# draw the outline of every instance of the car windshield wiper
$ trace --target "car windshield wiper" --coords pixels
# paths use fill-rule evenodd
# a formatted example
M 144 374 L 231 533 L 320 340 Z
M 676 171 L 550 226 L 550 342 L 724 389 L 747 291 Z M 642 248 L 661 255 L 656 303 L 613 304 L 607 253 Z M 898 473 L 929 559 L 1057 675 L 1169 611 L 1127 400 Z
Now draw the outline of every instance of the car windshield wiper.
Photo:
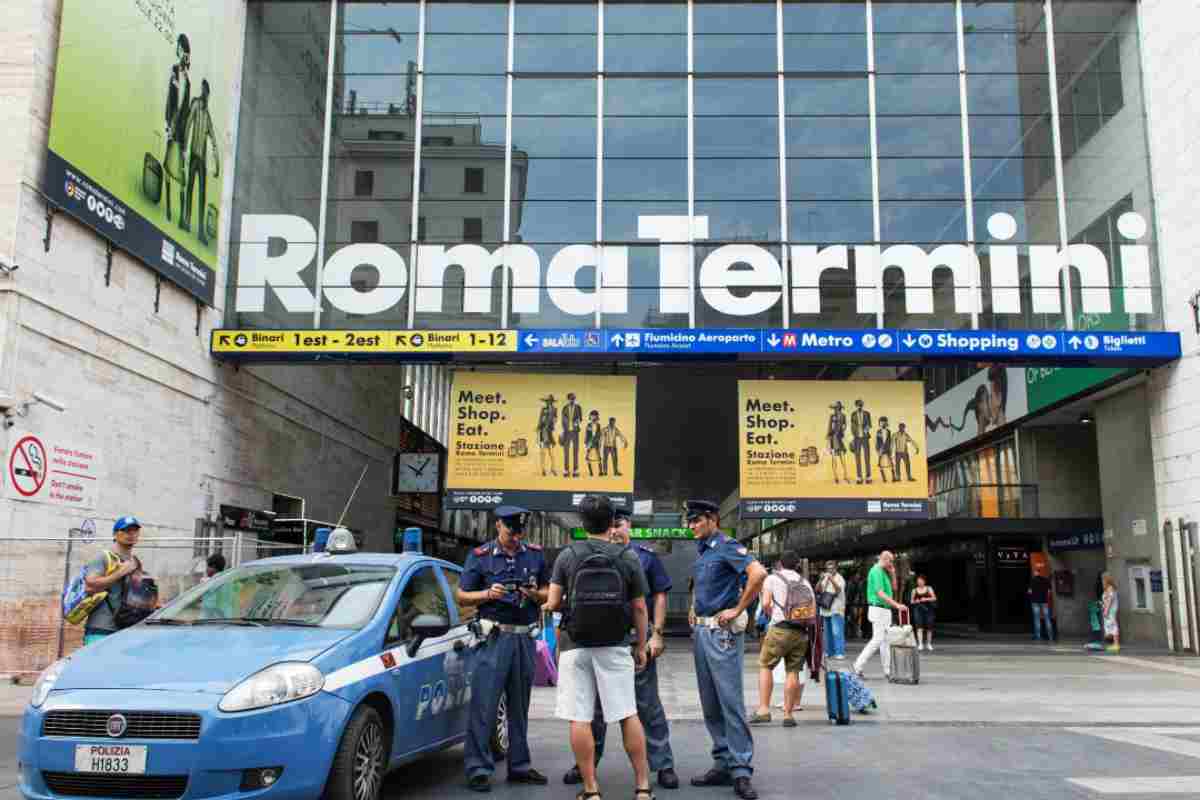
M 321 627 L 316 623 L 300 620 L 285 618 L 272 618 L 255 617 L 251 618 L 242 618 L 247 621 L 269 626 L 270 625 L 296 626 L 303 627 Z
M 257 619 L 240 617 L 235 617 L 231 618 L 205 618 L 194 620 L 191 625 L 220 624 L 236 625 L 256 627 L 262 627 L 263 623 Z
M 188 626 L 194 623 L 188 621 L 172 618 L 156 618 L 154 619 L 147 619 L 144 624 L 151 625 L 175 625 Z

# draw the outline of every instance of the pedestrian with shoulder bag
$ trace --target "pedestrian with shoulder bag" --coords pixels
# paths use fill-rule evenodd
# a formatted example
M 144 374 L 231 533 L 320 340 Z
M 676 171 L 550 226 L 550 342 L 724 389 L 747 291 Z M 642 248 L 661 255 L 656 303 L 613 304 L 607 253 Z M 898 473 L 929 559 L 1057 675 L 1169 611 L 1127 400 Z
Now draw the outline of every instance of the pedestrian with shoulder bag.
M 123 608 L 130 584 L 130 577 L 141 569 L 141 562 L 132 553 L 139 540 L 141 527 L 138 520 L 132 516 L 123 516 L 116 520 L 113 527 L 113 546 L 111 550 L 103 552 L 85 566 L 84 587 L 90 598 L 103 594 L 102 599 L 94 604 L 85 622 L 84 645 L 90 645 L 132 624 L 130 615 L 126 614 L 118 621 L 118 612 Z
M 826 562 L 824 571 L 817 585 L 817 603 L 822 624 L 825 654 L 827 658 L 840 660 L 845 658 L 845 639 L 847 587 L 845 578 L 838 573 L 836 561 L 831 560 Z

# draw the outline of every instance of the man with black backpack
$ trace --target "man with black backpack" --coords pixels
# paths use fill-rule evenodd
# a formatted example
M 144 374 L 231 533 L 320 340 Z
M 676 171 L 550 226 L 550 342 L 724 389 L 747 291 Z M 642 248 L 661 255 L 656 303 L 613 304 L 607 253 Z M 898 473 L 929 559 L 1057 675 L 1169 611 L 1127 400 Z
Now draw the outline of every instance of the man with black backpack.
M 650 593 L 647 604 L 651 619 L 647 667 L 635 674 L 635 692 L 638 715 L 646 735 L 649 770 L 658 773 L 658 785 L 666 789 L 678 789 L 679 781 L 675 769 L 668 722 L 658 689 L 657 660 L 665 650 L 664 631 L 667 609 L 667 596 L 672 587 L 671 579 L 657 553 L 647 546 L 631 544 L 630 510 L 626 507 L 616 509 L 614 523 L 610 536 L 613 542 L 630 547 L 635 553 L 646 577 Z M 607 730 L 602 710 L 597 702 L 592 728 L 595 745 L 595 760 L 598 765 L 603 753 Z M 563 779 L 564 784 L 573 785 L 583 782 L 579 766 L 572 766 Z
M 621 722 L 624 744 L 635 773 L 635 799 L 652 800 L 644 730 L 638 715 L 635 694 L 635 670 L 644 669 L 647 662 L 648 582 L 634 550 L 608 539 L 614 520 L 614 508 L 608 497 L 589 495 L 583 498 L 578 508 L 589 539 L 569 545 L 555 560 L 545 612 L 563 612 L 563 626 L 559 641 L 560 652 L 556 715 L 570 722 L 570 742 L 583 783 L 582 800 L 600 796 L 595 767 L 595 742 L 591 727 L 598 696 L 605 723 Z M 632 624 L 636 631 L 632 652 L 627 637 Z

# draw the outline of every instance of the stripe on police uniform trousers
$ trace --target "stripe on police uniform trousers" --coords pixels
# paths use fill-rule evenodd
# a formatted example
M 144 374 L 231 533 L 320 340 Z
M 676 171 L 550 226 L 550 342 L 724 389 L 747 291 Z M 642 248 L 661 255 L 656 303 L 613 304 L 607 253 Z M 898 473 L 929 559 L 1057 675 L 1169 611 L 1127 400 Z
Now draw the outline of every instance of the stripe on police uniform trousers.
M 442 655 L 450 651 L 459 640 L 464 641 L 469 647 L 476 637 L 464 626 L 458 626 L 442 637 L 426 640 L 413 658 L 408 655 L 406 643 L 369 657 L 339 669 L 326 676 L 323 690 L 332 692 L 352 684 L 409 664 Z

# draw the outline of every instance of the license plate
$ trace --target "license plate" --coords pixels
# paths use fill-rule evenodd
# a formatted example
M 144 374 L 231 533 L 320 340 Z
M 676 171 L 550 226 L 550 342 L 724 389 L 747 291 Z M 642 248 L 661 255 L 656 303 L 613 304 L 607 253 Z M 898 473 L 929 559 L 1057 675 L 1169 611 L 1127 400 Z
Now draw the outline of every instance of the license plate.
M 75 751 L 75 771 L 86 773 L 115 774 L 145 774 L 146 768 L 148 746 L 106 744 L 104 745 L 77 745 Z

